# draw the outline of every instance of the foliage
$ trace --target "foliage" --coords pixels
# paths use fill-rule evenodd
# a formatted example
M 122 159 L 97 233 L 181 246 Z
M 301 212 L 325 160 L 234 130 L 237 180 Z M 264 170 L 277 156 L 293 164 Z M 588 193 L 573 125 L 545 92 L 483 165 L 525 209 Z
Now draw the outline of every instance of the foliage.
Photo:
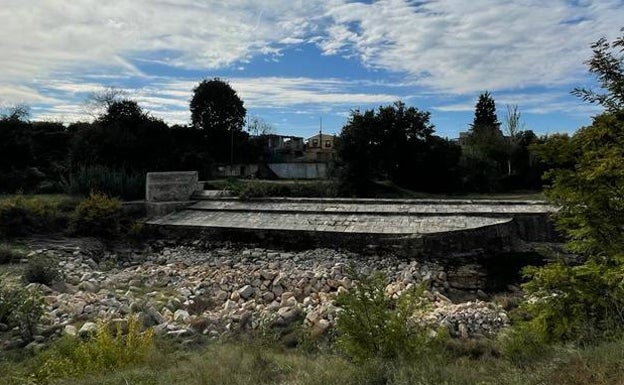
M 487 91 L 479 95 L 475 108 L 475 114 L 471 128 L 471 135 L 495 135 L 500 127 L 500 123 L 497 118 L 495 102 L 491 94 Z
M 256 180 L 241 182 L 230 182 L 227 188 L 243 200 L 247 199 L 269 197 L 334 197 L 338 194 L 336 183 L 329 181 L 301 182 L 285 183 L 265 181 L 257 181 Z
M 337 147 L 339 156 L 343 163 L 343 170 L 340 177 L 343 193 L 347 195 L 366 195 L 370 186 L 370 181 L 378 178 L 390 180 L 402 186 L 429 191 L 439 191 L 454 185 L 448 180 L 453 180 L 459 155 L 459 148 L 446 140 L 433 136 L 434 126 L 430 121 L 430 112 L 421 111 L 414 107 L 407 107 L 403 102 L 397 102 L 392 105 L 362 112 L 358 110 L 352 111 L 348 122 L 342 129 Z
M 576 88 L 572 93 L 582 98 L 583 100 L 599 104 L 605 107 L 609 113 L 613 113 L 624 110 L 624 28 L 623 26 L 621 36 L 610 42 L 604 37 L 592 44 L 593 56 L 587 63 L 590 72 L 596 75 L 598 82 L 605 93 L 598 93 L 592 90 L 583 88 Z
M 77 234 L 107 237 L 114 237 L 118 235 L 121 229 L 122 211 L 121 203 L 118 199 L 110 197 L 101 193 L 92 193 L 89 197 L 81 201 L 77 207 L 72 218 L 72 227 Z
M 583 257 L 584 263 L 573 265 L 560 261 L 538 268 L 529 269 L 527 273 L 531 280 L 524 285 L 529 300 L 525 306 L 531 318 L 526 325 L 542 336 L 547 342 L 558 341 L 592 342 L 621 336 L 624 326 L 624 169 L 624 112 L 621 108 L 623 81 L 621 59 L 612 58 L 606 51 L 610 46 L 602 38 L 594 46 L 594 58 L 589 61 L 590 71 L 596 74 L 608 93 L 601 96 L 581 90 L 576 92 L 588 100 L 605 104 L 609 111 L 594 118 L 591 126 L 580 129 L 572 138 L 556 138 L 563 143 L 561 154 L 557 155 L 558 150 L 550 146 L 541 148 L 542 155 L 573 166 L 552 170 L 546 175 L 553 181 L 546 194 L 560 209 L 556 216 L 557 226 L 567 235 L 569 248 Z M 617 40 L 615 46 L 621 46 L 623 41 Z
M 50 383 L 59 378 L 84 376 L 85 374 L 116 370 L 144 362 L 153 348 L 154 338 L 154 333 L 151 328 L 141 333 L 141 325 L 136 317 L 129 317 L 127 334 L 123 335 L 120 322 L 115 326 L 109 323 L 100 323 L 94 337 L 85 341 L 79 340 L 73 337 L 67 337 L 56 344 L 40 358 L 41 364 L 31 377 L 37 385 Z
M 64 191 L 69 194 L 86 196 L 95 191 L 129 200 L 145 198 L 145 174 L 126 170 L 99 165 L 91 166 L 83 166 L 78 167 L 71 172 L 63 184 Z
M 92 124 L 76 124 L 69 127 L 73 137 L 69 157 L 71 161 L 72 170 L 82 167 L 97 165 L 136 172 L 163 170 L 172 164 L 171 139 L 170 130 L 164 122 L 151 116 L 142 110 L 135 101 L 127 100 L 119 100 L 111 103 L 108 107 L 107 111 Z
M 13 263 L 18 261 L 25 256 L 23 251 L 7 243 L 0 243 L 0 265 L 5 264 Z
M 49 285 L 55 281 L 61 278 L 61 274 L 55 265 L 56 262 L 43 255 L 38 255 L 29 260 L 23 275 L 24 281 L 31 283 L 36 283 L 45 285 Z
M 575 164 L 574 169 L 557 169 L 546 174 L 553 180 L 551 188 L 547 192 L 554 203 L 561 207 L 557 217 L 558 226 L 566 232 L 573 250 L 592 255 L 617 258 L 624 253 L 624 170 L 621 165 L 624 161 L 624 111 L 614 114 L 603 114 L 594 118 L 593 124 L 578 131 L 571 140 L 570 146 L 574 149 L 569 151 Z
M 15 236 L 35 233 L 61 231 L 65 228 L 68 221 L 68 210 L 73 209 L 74 205 L 73 199 L 66 197 L 58 199 L 48 197 L 18 195 L 0 200 L 0 235 L 9 236 Z
M 274 134 L 275 130 L 270 123 L 267 122 L 263 119 L 257 116 L 255 116 L 250 118 L 247 122 L 247 131 L 251 134 L 255 136 Z
M 204 80 L 197 85 L 193 90 L 193 96 L 190 102 L 191 120 L 194 127 L 202 129 L 226 131 L 239 131 L 243 128 L 245 121 L 246 110 L 243 106 L 243 102 L 227 82 L 217 78 L 208 80 Z
M 6 323 L 11 327 L 18 326 L 21 336 L 26 340 L 31 340 L 35 334 L 38 323 L 44 312 L 44 303 L 42 294 L 38 289 L 30 287 L 0 286 L 0 323 Z
M 575 266 L 570 266 L 561 261 L 552 263 L 540 268 L 527 268 L 526 275 L 532 279 L 523 286 L 530 300 L 521 306 L 532 316 L 527 325 L 546 342 L 569 341 L 584 343 L 617 336 L 624 330 L 624 266 L 606 264 L 591 258 L 585 263 Z
M 345 293 L 340 294 L 337 298 L 337 303 L 342 309 L 338 318 L 336 327 L 338 332 L 337 342 L 338 348 L 357 361 L 363 361 L 371 359 L 411 359 L 429 352 L 435 341 L 428 337 L 425 330 L 409 323 L 409 319 L 419 307 L 423 307 L 424 303 L 421 298 L 422 290 L 415 289 L 411 292 L 405 293 L 397 300 L 388 297 L 385 292 L 386 278 L 381 274 L 374 274 L 370 276 L 354 276 L 358 283 L 356 287 Z

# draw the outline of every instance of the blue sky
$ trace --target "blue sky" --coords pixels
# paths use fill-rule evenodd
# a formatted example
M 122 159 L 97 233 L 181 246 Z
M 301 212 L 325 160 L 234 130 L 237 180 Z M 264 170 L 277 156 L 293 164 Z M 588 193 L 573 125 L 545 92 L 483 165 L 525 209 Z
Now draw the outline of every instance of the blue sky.
M 250 117 L 257 116 L 271 124 L 279 134 L 310 136 L 318 132 L 321 117 L 325 133 L 339 133 L 351 110 L 373 108 L 399 100 L 429 112 L 440 136 L 454 137 L 469 126 L 477 97 L 485 89 L 493 93 L 501 121 L 508 104 L 518 104 L 526 127 L 538 133 L 573 132 L 601 110 L 584 103 L 568 93 L 576 86 L 596 86 L 583 63 L 591 56 L 590 43 L 601 37 L 615 38 L 624 24 L 624 0 L 585 1 L 539 0 L 444 0 L 422 1 L 400 0 L 360 1 L 332 0 L 240 0 L 222 1 L 204 0 L 79 0 L 3 0 L 0 10 L 0 105 L 29 104 L 32 118 L 64 121 L 89 120 L 84 103 L 89 94 L 111 86 L 119 88 L 154 115 L 170 123 L 189 123 L 188 103 L 194 86 L 204 78 L 219 77 L 228 81 L 244 101 Z

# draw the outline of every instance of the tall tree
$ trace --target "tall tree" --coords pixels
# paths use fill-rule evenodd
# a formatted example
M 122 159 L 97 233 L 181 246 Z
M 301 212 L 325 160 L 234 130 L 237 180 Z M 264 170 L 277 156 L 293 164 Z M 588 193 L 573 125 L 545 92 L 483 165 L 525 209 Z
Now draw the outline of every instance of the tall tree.
M 624 110 L 624 28 L 623 26 L 621 36 L 610 42 L 604 37 L 600 39 L 592 44 L 593 54 L 592 58 L 585 63 L 589 66 L 589 71 L 595 75 L 601 87 L 606 92 L 600 93 L 590 89 L 580 88 L 575 88 L 572 93 L 591 103 L 599 104 L 603 106 L 610 112 L 614 112 Z
M 347 193 L 365 196 L 370 181 L 379 178 L 387 178 L 406 187 L 435 190 L 437 186 L 431 185 L 433 180 L 440 182 L 439 177 L 451 168 L 442 171 L 441 168 L 448 166 L 458 154 L 458 149 L 431 138 L 435 127 L 430 121 L 430 113 L 410 107 L 399 101 L 392 105 L 380 107 L 377 111 L 369 110 L 362 112 L 358 110 L 352 111 L 349 120 L 342 130 L 339 140 L 339 155 L 344 164 L 343 173 L 341 178 L 342 184 Z M 438 172 L 428 173 L 435 168 Z M 438 178 L 427 179 L 430 175 Z
M 571 168 L 551 170 L 552 186 L 547 190 L 547 194 L 559 209 L 555 219 L 559 227 L 568 236 L 568 247 L 585 258 L 584 263 L 571 265 L 561 261 L 531 271 L 532 279 L 524 287 L 526 294 L 538 300 L 527 305 L 534 329 L 540 331 L 546 340 L 580 340 L 594 343 L 597 337 L 621 336 L 624 331 L 624 171 L 624 69 L 621 57 L 617 58 L 608 51 L 609 47 L 624 47 L 624 35 L 611 44 L 603 38 L 595 43 L 593 58 L 587 62 L 590 72 L 594 73 L 605 90 L 604 95 L 581 89 L 574 91 L 577 95 L 592 103 L 599 103 L 606 107 L 606 112 L 593 118 L 592 124 L 579 130 L 571 139 L 557 138 L 564 146 L 546 148 L 554 155 L 552 159 L 574 164 Z
M 500 126 L 501 124 L 498 120 L 496 110 L 495 102 L 491 94 L 487 91 L 480 95 L 475 107 L 475 114 L 473 122 L 471 126 L 471 135 L 477 138 L 496 136 L 501 136 Z
M 465 185 L 467 189 L 488 192 L 499 190 L 503 176 L 507 174 L 508 169 L 506 143 L 500 128 L 500 123 L 497 118 L 495 102 L 491 94 L 486 91 L 480 95 L 476 104 L 474 120 L 470 127 L 466 145 L 462 148 L 462 162 L 465 172 Z
M 204 80 L 193 89 L 193 96 L 190 102 L 191 119 L 192 125 L 196 128 L 211 130 L 232 131 L 241 131 L 245 123 L 246 110 L 243 105 L 244 104 L 235 91 L 228 83 L 218 78 L 214 78 L 210 80 Z

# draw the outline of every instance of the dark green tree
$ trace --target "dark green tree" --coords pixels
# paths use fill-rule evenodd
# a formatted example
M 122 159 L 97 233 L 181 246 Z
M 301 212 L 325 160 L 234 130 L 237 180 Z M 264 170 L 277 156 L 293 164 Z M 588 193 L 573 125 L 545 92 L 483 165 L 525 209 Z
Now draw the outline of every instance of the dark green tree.
M 501 124 L 498 120 L 496 110 L 495 102 L 491 94 L 487 91 L 480 95 L 475 107 L 475 114 L 473 122 L 471 125 L 470 134 L 478 139 L 491 137 L 502 136 L 500 129 Z
M 623 34 L 612 42 L 610 42 L 604 37 L 592 44 L 593 54 L 592 58 L 586 62 L 589 67 L 589 71 L 595 75 L 600 85 L 604 92 L 600 93 L 590 89 L 580 88 L 576 88 L 572 93 L 591 103 L 599 104 L 603 106 L 610 112 L 622 111 L 624 107 L 624 26 L 621 30 Z
M 500 123 L 497 118 L 495 102 L 491 94 L 486 91 L 480 95 L 475 107 L 475 114 L 473 122 L 470 126 L 467 141 L 463 149 L 462 162 L 465 176 L 464 184 L 466 189 L 487 192 L 501 190 L 503 177 L 507 174 L 508 168 L 507 144 L 500 129 Z
M 593 118 L 592 125 L 581 129 L 570 139 L 557 138 L 565 146 L 544 148 L 543 154 L 558 154 L 564 162 L 574 164 L 571 168 L 554 169 L 547 174 L 553 181 L 546 194 L 559 209 L 555 222 L 568 238 L 568 247 L 584 259 L 583 263 L 572 264 L 561 261 L 530 270 L 528 275 L 533 279 L 524 286 L 528 295 L 539 300 L 527 303 L 526 308 L 533 317 L 528 326 L 538 331 L 547 341 L 570 340 L 594 342 L 601 338 L 621 337 L 624 332 L 624 167 L 624 114 L 622 92 L 624 88 L 624 67 L 606 50 L 613 45 L 602 39 L 594 44 L 594 56 L 588 63 L 591 72 L 595 74 L 606 90 L 605 94 L 576 92 L 586 100 L 603 104 L 608 111 Z M 623 36 L 614 43 L 617 48 L 622 46 Z
M 408 107 L 400 101 L 392 105 L 380 107 L 377 111 L 369 110 L 362 112 L 355 110 L 342 130 L 339 140 L 339 155 L 344 164 L 341 181 L 348 194 L 365 195 L 372 179 L 388 179 L 402 186 L 423 190 L 440 190 L 443 183 L 449 185 L 448 180 L 443 182 L 441 176 L 448 176 L 453 169 L 452 164 L 456 164 L 459 151 L 457 147 L 439 138 L 433 139 L 434 126 L 430 121 L 430 113 L 413 107 Z
M 240 131 L 243 129 L 245 122 L 246 110 L 243 105 L 244 104 L 237 94 L 228 83 L 218 78 L 214 78 L 210 80 L 204 80 L 193 89 L 193 96 L 190 102 L 191 120 L 193 127 L 207 130 Z

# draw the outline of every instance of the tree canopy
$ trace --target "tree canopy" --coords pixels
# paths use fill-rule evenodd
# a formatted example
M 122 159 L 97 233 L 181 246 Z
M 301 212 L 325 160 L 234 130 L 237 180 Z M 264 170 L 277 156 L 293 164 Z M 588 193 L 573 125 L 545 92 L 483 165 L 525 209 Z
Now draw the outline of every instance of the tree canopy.
M 193 90 L 193 96 L 190 102 L 191 119 L 193 127 L 202 129 L 228 131 L 241 131 L 245 123 L 246 110 L 243 105 L 244 104 L 235 91 L 227 82 L 217 78 L 209 80 L 204 80 L 197 85 Z
M 413 107 L 408 107 L 402 102 L 398 101 L 391 105 L 379 107 L 379 110 L 352 111 L 349 120 L 342 130 L 339 140 L 339 154 L 344 164 L 342 179 L 344 189 L 354 194 L 366 194 L 369 181 L 378 178 L 389 179 L 401 185 L 423 189 L 437 189 L 429 178 L 435 175 L 440 179 L 451 171 L 459 156 L 459 148 L 440 138 L 433 138 L 435 127 L 430 121 L 430 113 Z M 432 174 L 428 172 L 433 169 L 438 170 Z

